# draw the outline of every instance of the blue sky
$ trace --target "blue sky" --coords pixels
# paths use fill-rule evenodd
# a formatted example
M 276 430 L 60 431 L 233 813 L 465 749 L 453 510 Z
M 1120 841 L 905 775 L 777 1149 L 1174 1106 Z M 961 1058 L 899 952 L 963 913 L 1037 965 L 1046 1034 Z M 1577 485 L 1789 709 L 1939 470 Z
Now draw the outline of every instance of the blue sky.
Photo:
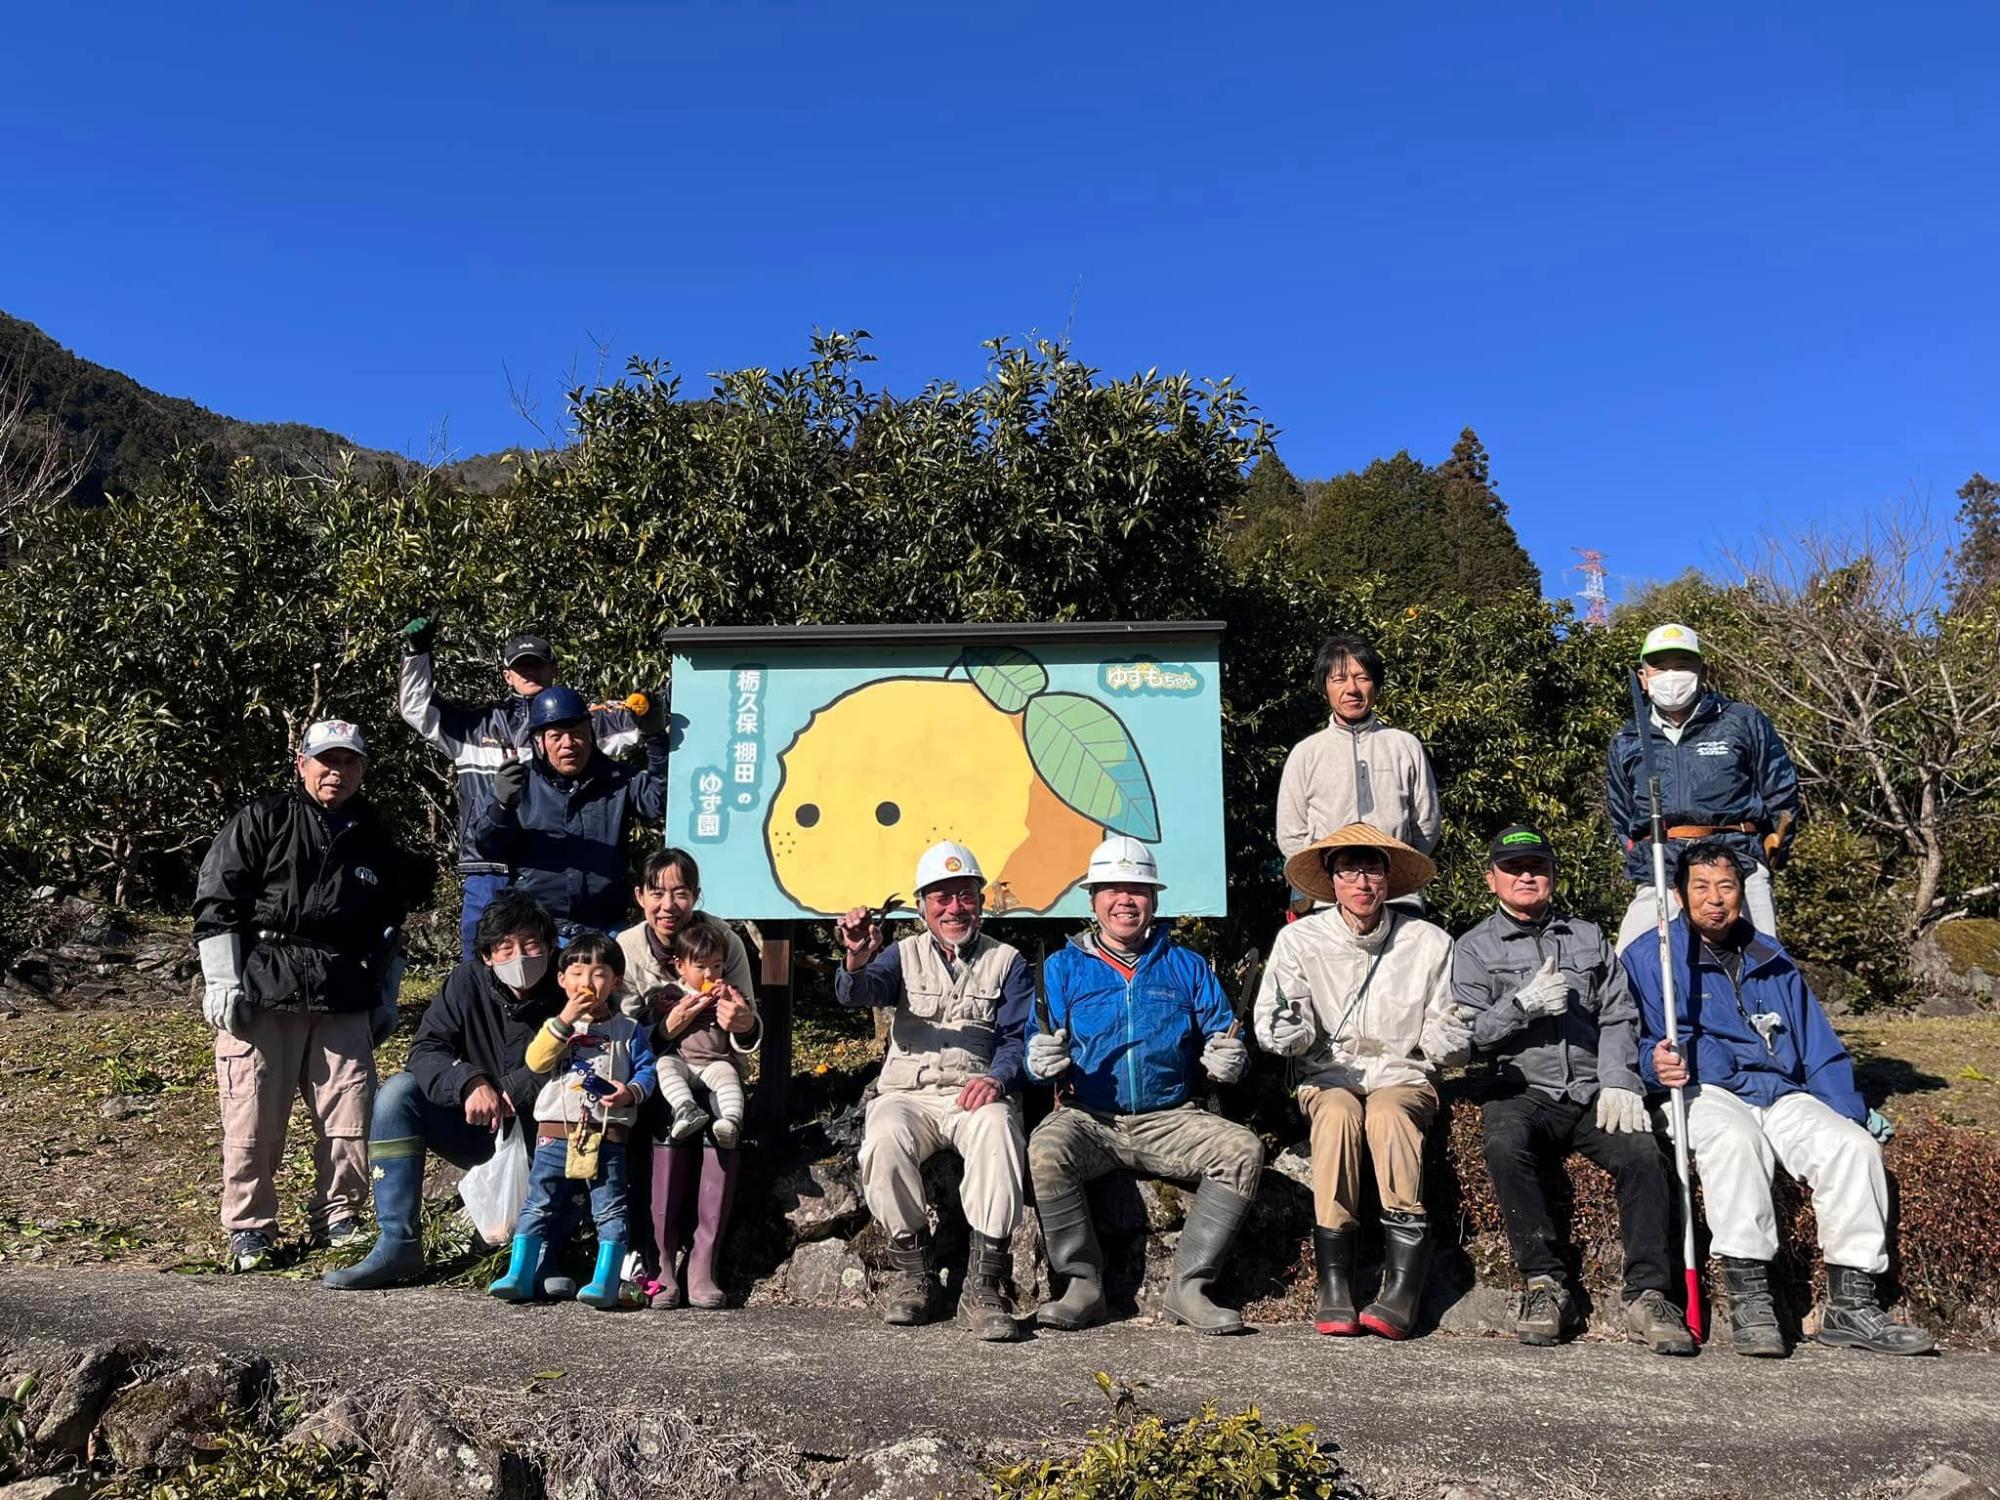
M 1118 374 L 1148 366 L 1237 375 L 1273 422 L 1294 471 L 1325 476 L 1403 447 L 1434 461 L 1472 424 L 1551 593 L 1573 590 L 1571 546 L 1603 547 L 1617 588 L 1711 562 L 1761 529 L 1843 521 L 1918 498 L 1947 513 L 1967 473 L 2000 470 L 1994 271 L 2000 236 L 2000 12 L 1989 5 L 1570 6 L 639 5 L 35 6 L 10 15 L 0 115 L 0 307 L 146 384 L 242 418 L 313 421 L 372 445 L 424 453 L 440 430 L 460 454 L 533 438 L 508 401 L 508 371 L 555 405 L 568 371 L 592 372 L 597 340 L 689 372 L 797 361 L 813 327 L 870 329 L 890 387 L 979 375 L 988 335 L 1070 332 L 1081 356 Z

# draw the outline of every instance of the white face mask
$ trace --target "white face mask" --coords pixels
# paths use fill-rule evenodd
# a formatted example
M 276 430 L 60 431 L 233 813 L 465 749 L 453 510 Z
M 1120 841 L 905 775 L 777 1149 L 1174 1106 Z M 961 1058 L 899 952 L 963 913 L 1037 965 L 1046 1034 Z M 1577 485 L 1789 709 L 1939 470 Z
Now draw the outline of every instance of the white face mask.
M 1647 691 L 1653 703 L 1663 710 L 1671 712 L 1685 708 L 1695 700 L 1699 689 L 1699 672 L 1685 670 L 1659 671 L 1651 677 Z
M 545 954 L 523 954 L 491 965 L 496 976 L 505 984 L 518 991 L 526 991 L 538 983 L 547 972 L 550 958 Z

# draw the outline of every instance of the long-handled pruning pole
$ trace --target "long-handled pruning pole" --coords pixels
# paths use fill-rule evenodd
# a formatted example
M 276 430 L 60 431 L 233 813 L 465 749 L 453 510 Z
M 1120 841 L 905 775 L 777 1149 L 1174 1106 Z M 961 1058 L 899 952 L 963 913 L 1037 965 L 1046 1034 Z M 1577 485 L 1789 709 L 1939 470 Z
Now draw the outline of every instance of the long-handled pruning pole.
M 1680 1050 L 1677 990 L 1669 935 L 1671 897 L 1666 868 L 1666 842 L 1660 778 L 1652 755 L 1646 698 L 1639 674 L 1630 673 L 1635 729 L 1641 751 L 1641 761 L 1650 807 L 1653 879 L 1656 903 L 1665 1039 L 1677 1054 Z M 1700 1270 L 1696 1255 L 1691 1171 L 1687 1145 L 1686 1103 L 1682 1086 L 1669 1089 L 1675 1167 L 1679 1183 L 1688 1329 L 1698 1342 L 1704 1339 Z

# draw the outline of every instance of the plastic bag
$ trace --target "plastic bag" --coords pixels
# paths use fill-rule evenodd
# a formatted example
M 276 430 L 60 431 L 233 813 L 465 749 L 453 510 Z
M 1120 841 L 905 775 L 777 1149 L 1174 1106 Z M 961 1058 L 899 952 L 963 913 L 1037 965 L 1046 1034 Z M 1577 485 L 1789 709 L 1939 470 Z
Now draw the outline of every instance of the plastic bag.
M 489 1247 L 509 1243 L 528 1194 L 531 1163 L 527 1152 L 521 1146 L 520 1126 L 510 1118 L 497 1136 L 492 1157 L 466 1172 L 459 1185 L 459 1193 L 476 1232 Z

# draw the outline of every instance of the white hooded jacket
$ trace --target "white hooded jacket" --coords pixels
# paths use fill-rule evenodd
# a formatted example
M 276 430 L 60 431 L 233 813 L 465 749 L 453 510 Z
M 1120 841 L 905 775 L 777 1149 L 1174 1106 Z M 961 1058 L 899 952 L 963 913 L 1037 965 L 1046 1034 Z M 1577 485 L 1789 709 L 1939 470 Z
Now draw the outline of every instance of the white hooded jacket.
M 1392 1085 L 1422 1083 L 1458 1058 L 1430 1056 L 1424 1046 L 1427 1024 L 1450 1013 L 1453 941 L 1441 927 L 1391 907 L 1368 935 L 1355 934 L 1337 907 L 1318 910 L 1281 929 L 1274 940 L 1252 1015 L 1258 1044 L 1275 1053 L 1270 1027 L 1281 1008 L 1295 1005 L 1312 1030 L 1311 1046 L 1293 1061 L 1292 1081 L 1297 1088 L 1341 1087 L 1366 1092 Z

